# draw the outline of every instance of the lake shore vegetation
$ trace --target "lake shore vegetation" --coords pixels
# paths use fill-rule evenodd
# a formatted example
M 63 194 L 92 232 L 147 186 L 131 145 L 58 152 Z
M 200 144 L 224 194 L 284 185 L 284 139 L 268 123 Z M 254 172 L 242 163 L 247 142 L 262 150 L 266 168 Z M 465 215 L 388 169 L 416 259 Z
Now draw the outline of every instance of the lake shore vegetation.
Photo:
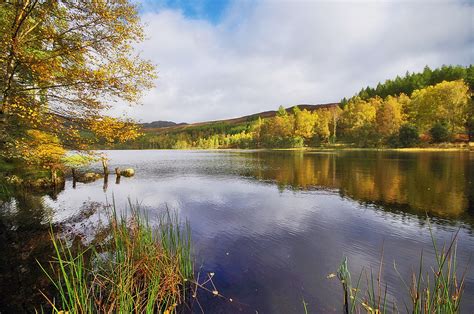
M 188 222 L 181 222 L 175 214 L 166 212 L 159 217 L 156 228 L 152 227 L 149 219 L 139 207 L 130 205 L 130 214 L 118 213 L 114 204 L 108 212 L 104 227 L 99 230 L 91 244 L 86 246 L 82 243 L 77 246 L 68 244 L 63 238 L 51 231 L 51 238 L 54 248 L 55 255 L 49 266 L 39 264 L 56 289 L 57 298 L 44 294 L 54 313 L 158 313 L 174 313 L 185 302 L 187 289 L 194 275 L 194 270 L 191 255 L 191 247 L 190 228 Z

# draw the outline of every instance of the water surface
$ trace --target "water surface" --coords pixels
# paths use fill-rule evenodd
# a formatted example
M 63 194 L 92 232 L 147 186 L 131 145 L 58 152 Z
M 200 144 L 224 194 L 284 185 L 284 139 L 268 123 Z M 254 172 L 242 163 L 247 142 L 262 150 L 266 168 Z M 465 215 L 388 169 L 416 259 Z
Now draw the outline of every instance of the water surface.
M 458 243 L 459 269 L 464 270 L 474 249 L 474 154 L 467 152 L 373 152 L 365 151 L 343 152 L 233 151 L 108 151 L 111 167 L 132 167 L 137 171 L 134 178 L 122 178 L 119 185 L 112 176 L 105 186 L 103 181 L 73 186 L 68 180 L 64 190 L 54 195 L 16 195 L 2 205 L 2 228 L 4 236 L 0 238 L 0 245 L 11 252 L 0 260 L 0 294 L 8 295 L 9 288 L 14 283 L 21 291 L 29 281 L 23 281 L 21 271 L 34 278 L 35 272 L 31 263 L 32 253 L 25 259 L 20 258 L 29 244 L 26 239 L 15 239 L 19 233 L 43 228 L 51 220 L 57 222 L 69 219 L 71 228 L 88 236 L 94 228 L 101 211 L 94 211 L 113 198 L 119 207 L 125 207 L 129 198 L 140 203 L 152 217 L 168 207 L 190 221 L 195 251 L 196 265 L 202 274 L 215 272 L 214 281 L 219 292 L 234 301 L 215 298 L 206 293 L 200 293 L 200 303 L 206 312 L 217 313 L 293 313 L 302 312 L 302 298 L 314 312 L 341 312 L 342 292 L 338 280 L 326 278 L 329 273 L 335 272 L 343 257 L 347 257 L 355 278 L 363 267 L 377 269 L 383 252 L 384 263 L 383 280 L 388 284 L 389 300 L 396 300 L 402 308 L 406 291 L 393 266 L 394 261 L 403 279 L 409 280 L 412 270 L 417 268 L 422 249 L 427 267 L 433 263 L 433 252 L 426 216 L 430 216 L 432 231 L 439 242 L 447 241 L 459 228 Z M 474 312 L 474 272 L 471 267 L 467 272 L 463 312 Z M 91 216 L 83 222 L 70 217 L 89 211 Z M 6 271 L 20 272 L 19 279 L 4 275 Z M 47 252 L 47 245 L 41 245 L 36 254 Z M 37 242 L 44 243 L 45 238 L 38 237 Z M 16 266 L 7 266 L 13 259 Z

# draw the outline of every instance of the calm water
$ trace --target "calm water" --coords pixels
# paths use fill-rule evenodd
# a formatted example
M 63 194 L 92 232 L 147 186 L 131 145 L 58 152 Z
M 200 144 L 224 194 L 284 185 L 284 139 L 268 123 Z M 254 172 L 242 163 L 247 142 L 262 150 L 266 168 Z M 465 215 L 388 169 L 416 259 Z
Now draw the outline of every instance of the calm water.
M 153 216 L 168 207 L 179 212 L 181 217 L 189 219 L 192 228 L 197 268 L 201 267 L 200 273 L 215 272 L 214 281 L 220 293 L 235 301 L 231 302 L 200 294 L 201 304 L 207 313 L 301 313 L 303 297 L 312 312 L 341 312 L 342 291 L 337 279 L 326 279 L 329 273 L 335 272 L 343 257 L 347 256 L 354 278 L 364 266 L 378 268 L 382 249 L 385 263 L 382 279 L 388 284 L 389 300 L 396 299 L 402 310 L 405 291 L 401 279 L 394 270 L 393 261 L 406 281 L 413 270 L 417 268 L 421 250 L 424 250 L 426 265 L 433 263 L 433 251 L 425 214 L 430 216 L 433 231 L 438 242 L 448 241 L 459 227 L 458 258 L 460 271 L 464 270 L 474 250 L 474 154 L 466 152 L 412 153 L 374 152 L 304 152 L 222 151 L 108 151 L 111 167 L 133 167 L 136 171 L 136 177 L 122 179 L 119 185 L 112 176 L 107 187 L 101 181 L 72 187 L 72 182 L 66 181 L 66 189 L 54 195 L 17 194 L 3 202 L 0 218 L 0 248 L 4 253 L 0 259 L 0 294 L 4 296 L 0 306 L 9 311 L 22 302 L 22 295 L 35 294 L 38 283 L 35 259 L 45 259 L 49 248 L 47 244 L 47 223 L 66 221 L 71 230 L 82 233 L 86 239 L 94 228 L 101 211 L 93 211 L 113 198 L 119 206 L 125 207 L 128 197 L 139 202 Z M 467 273 L 463 312 L 474 313 L 474 269 L 472 264 Z M 85 220 L 73 218 L 80 214 L 89 217 Z

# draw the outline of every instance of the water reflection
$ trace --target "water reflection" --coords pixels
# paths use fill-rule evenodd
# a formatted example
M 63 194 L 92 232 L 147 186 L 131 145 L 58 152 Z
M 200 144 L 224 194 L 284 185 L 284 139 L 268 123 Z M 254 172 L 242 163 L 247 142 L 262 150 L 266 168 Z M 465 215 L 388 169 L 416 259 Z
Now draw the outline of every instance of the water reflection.
M 48 281 L 42 274 L 37 262 L 46 264 L 50 259 L 52 248 L 49 239 L 49 222 L 52 216 L 52 209 L 44 205 L 43 196 L 31 194 L 18 189 L 14 194 L 9 193 L 3 193 L 0 208 L 0 294 L 0 311 L 7 313 L 33 312 L 36 306 L 44 303 L 44 299 L 39 290 L 50 290 L 51 286 Z
M 327 281 L 327 274 L 334 271 L 343 256 L 347 256 L 355 273 L 366 265 L 377 266 L 383 244 L 387 263 L 398 262 L 400 272 L 406 276 L 417 263 L 420 250 L 425 249 L 427 263 L 434 260 L 425 219 L 426 213 L 437 218 L 433 223 L 434 231 L 439 241 L 448 240 L 453 231 L 462 226 L 458 251 L 460 268 L 465 266 L 474 248 L 472 232 L 473 220 L 473 203 L 474 155 L 467 153 L 335 152 L 195 151 L 110 151 L 111 167 L 134 167 L 138 175 L 116 182 L 99 180 L 89 184 L 66 182 L 65 190 L 56 195 L 37 195 L 16 191 L 8 198 L 4 198 L 0 218 L 2 251 L 9 251 L 0 261 L 0 293 L 6 296 L 0 308 L 19 301 L 17 295 L 27 296 L 35 286 L 13 274 L 19 273 L 19 269 L 12 269 L 10 265 L 26 265 L 32 270 L 35 265 L 34 256 L 48 256 L 46 240 L 48 221 L 69 221 L 72 227 L 87 235 L 89 230 L 93 230 L 98 208 L 113 196 L 119 206 L 124 206 L 129 198 L 139 201 L 152 217 L 166 207 L 176 210 L 191 222 L 198 266 L 203 265 L 202 271 L 215 272 L 219 291 L 235 300 L 233 304 L 204 295 L 201 300 L 208 312 L 283 313 L 301 312 L 302 297 L 315 308 L 323 312 L 340 310 L 341 292 L 337 281 Z M 390 298 L 403 299 L 401 280 L 388 264 L 383 273 L 391 292 Z M 474 310 L 474 274 L 471 270 L 468 274 L 464 309 Z M 38 250 L 32 250 L 26 263 L 21 261 L 22 251 L 31 246 L 32 239 L 37 239 Z M 8 289 L 13 285 L 19 293 Z M 18 247 L 18 239 L 24 239 Z M 35 277 L 31 270 L 28 276 Z
M 388 208 L 397 208 L 419 214 L 423 216 L 427 213 L 441 217 L 458 218 L 469 218 L 467 214 L 474 210 L 474 185 L 472 181 L 474 177 L 474 155 L 467 152 L 441 153 L 381 152 L 360 152 L 321 153 L 261 152 L 251 154 L 242 154 L 258 165 L 247 174 L 260 180 L 269 180 L 277 183 L 281 188 L 288 187 L 295 189 L 336 189 L 343 195 L 358 201 L 383 205 Z

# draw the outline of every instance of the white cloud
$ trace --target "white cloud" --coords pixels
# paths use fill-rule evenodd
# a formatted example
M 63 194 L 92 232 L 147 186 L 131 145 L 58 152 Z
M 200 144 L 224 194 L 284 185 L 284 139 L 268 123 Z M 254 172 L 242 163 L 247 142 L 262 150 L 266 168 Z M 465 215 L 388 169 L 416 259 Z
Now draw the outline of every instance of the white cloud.
M 350 96 L 362 87 L 410 71 L 420 71 L 426 65 L 434 67 L 444 64 L 471 64 L 473 57 L 474 30 L 473 25 L 474 7 L 465 2 L 453 1 L 379 2 L 281 1 L 262 1 L 255 4 L 236 1 L 217 25 L 204 20 L 188 19 L 180 11 L 164 10 L 143 14 L 148 40 L 139 46 L 143 56 L 158 65 L 159 76 L 156 88 L 146 93 L 141 106 L 129 108 L 122 104 L 114 108 L 114 113 L 125 112 L 130 116 L 143 121 L 162 120 L 192 122 L 233 117 L 276 108 L 281 104 L 287 106 L 300 103 L 320 103 L 337 101 L 346 96 Z

